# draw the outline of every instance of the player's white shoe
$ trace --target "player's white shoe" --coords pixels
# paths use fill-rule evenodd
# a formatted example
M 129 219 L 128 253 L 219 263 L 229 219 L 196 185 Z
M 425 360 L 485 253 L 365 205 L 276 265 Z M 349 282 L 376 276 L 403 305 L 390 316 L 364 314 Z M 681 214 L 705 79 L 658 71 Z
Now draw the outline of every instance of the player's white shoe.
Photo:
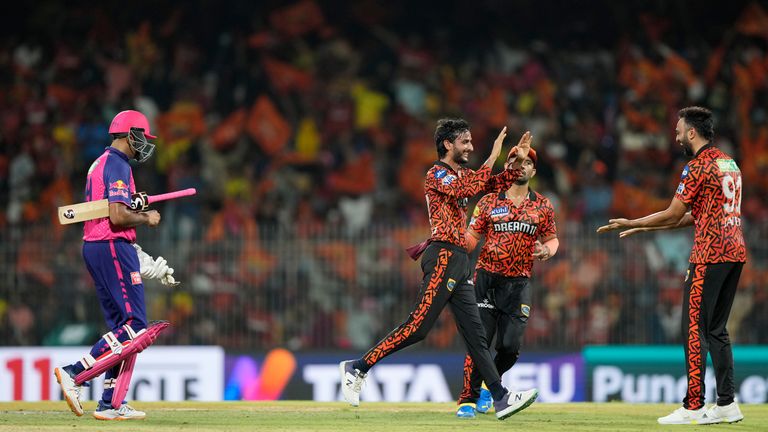
M 535 401 L 538 396 L 538 389 L 533 389 L 514 393 L 510 392 L 499 401 L 493 401 L 497 419 L 503 420 L 530 406 Z
M 353 367 L 353 361 L 340 361 L 339 368 L 341 379 L 341 386 L 343 395 L 346 401 L 353 406 L 359 406 L 360 401 L 359 400 L 363 384 L 367 375 L 359 370 Z
M 659 424 L 702 424 L 705 419 L 704 415 L 706 411 L 704 407 L 697 410 L 689 410 L 683 407 L 680 407 L 667 416 L 658 418 L 657 420 Z
M 701 424 L 730 423 L 735 423 L 741 421 L 744 417 L 735 401 L 728 405 L 722 406 L 714 405 L 705 411 L 704 418 L 700 423 Z
M 136 410 L 129 405 L 124 403 L 119 409 L 112 408 L 111 405 L 107 406 L 102 405 L 100 400 L 98 409 L 93 412 L 93 417 L 98 420 L 115 420 L 119 421 L 128 420 L 143 420 L 146 416 L 145 412 Z
M 78 416 L 82 416 L 84 412 L 80 399 L 80 392 L 82 387 L 76 385 L 74 379 L 69 374 L 69 373 L 62 368 L 56 367 L 54 370 L 54 374 L 60 386 L 65 399 L 72 412 Z

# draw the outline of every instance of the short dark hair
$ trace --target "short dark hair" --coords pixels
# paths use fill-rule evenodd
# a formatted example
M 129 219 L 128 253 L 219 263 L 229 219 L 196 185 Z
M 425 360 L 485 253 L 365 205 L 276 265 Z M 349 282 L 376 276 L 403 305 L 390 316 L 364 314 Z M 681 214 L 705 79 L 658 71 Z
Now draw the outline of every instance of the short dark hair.
M 437 121 L 437 123 L 434 137 L 439 160 L 443 158 L 447 152 L 447 150 L 443 144 L 443 141 L 447 139 L 448 141 L 452 142 L 462 133 L 469 130 L 470 126 L 466 120 L 460 119 L 445 118 Z
M 678 114 L 679 118 L 683 119 L 686 124 L 696 130 L 697 134 L 707 141 L 712 142 L 714 138 L 714 122 L 712 112 L 706 108 L 695 106 L 694 106 L 681 109 Z

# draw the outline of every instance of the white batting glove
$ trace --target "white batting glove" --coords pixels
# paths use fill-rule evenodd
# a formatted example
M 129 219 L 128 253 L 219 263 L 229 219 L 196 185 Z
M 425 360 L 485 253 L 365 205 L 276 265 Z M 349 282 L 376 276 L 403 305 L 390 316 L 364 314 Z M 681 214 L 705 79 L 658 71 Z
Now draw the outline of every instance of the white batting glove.
M 148 279 L 152 279 L 157 277 L 155 269 L 155 261 L 150 255 L 143 251 L 139 244 L 134 243 L 133 246 L 136 249 L 140 264 L 140 273 L 143 278 Z
M 167 263 L 167 261 L 162 256 L 158 256 L 155 260 L 152 266 L 151 275 L 147 278 L 154 279 L 159 279 L 165 276 L 168 272 L 170 268 Z
M 181 283 L 178 281 L 176 281 L 172 275 L 174 273 L 174 269 L 169 267 L 169 268 L 165 275 L 160 278 L 161 283 L 166 286 L 174 287 L 179 285 Z

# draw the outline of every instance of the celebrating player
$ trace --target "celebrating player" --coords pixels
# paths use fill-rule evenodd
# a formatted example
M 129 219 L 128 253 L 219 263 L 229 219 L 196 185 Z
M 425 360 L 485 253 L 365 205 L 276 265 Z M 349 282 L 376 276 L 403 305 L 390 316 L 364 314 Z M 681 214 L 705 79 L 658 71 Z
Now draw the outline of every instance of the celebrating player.
M 559 246 L 554 217 L 554 210 L 548 199 L 529 188 L 529 181 L 536 174 L 537 155 L 535 150 L 531 149 L 522 164 L 523 175 L 506 191 L 485 195 L 477 204 L 466 235 L 469 251 L 473 250 L 482 236 L 486 238 L 476 265 L 475 290 L 479 312 L 489 343 L 496 334 L 496 349 L 495 364 L 498 372 L 501 376 L 516 363 L 532 305 L 531 290 L 529 284 L 534 258 L 545 261 L 555 255 Z M 471 356 L 467 355 L 464 364 L 464 385 L 459 399 L 458 418 L 475 418 L 475 411 L 485 413 L 490 409 L 492 401 L 490 392 L 481 387 L 481 378 Z M 516 155 L 514 147 L 510 152 L 505 165 L 506 170 L 515 162 Z
M 89 167 L 85 191 L 86 201 L 109 199 L 109 217 L 86 221 L 84 227 L 83 257 L 96 286 L 97 293 L 109 332 L 102 337 L 82 359 L 54 371 L 70 409 L 78 416 L 83 416 L 83 408 L 79 399 L 81 387 L 75 384 L 75 376 L 113 355 L 118 356 L 123 348 L 147 328 L 143 283 L 141 278 L 159 278 L 163 284 L 174 284 L 173 271 L 161 256 L 154 260 L 136 245 L 136 226 L 144 224 L 154 227 L 160 223 L 161 217 L 157 211 L 135 212 L 131 210 L 131 195 L 136 191 L 129 159 L 133 158 L 143 163 L 152 155 L 155 146 L 146 139 L 153 139 L 146 117 L 138 111 L 119 112 L 112 121 L 109 132 L 113 140 L 111 146 Z M 123 401 L 117 410 L 111 406 L 112 394 L 120 368 L 119 364 L 106 372 L 102 397 L 93 416 L 100 420 L 128 420 L 145 418 L 145 413 L 134 409 Z
M 488 349 L 488 343 L 482 326 L 470 277 L 471 271 L 465 236 L 467 199 L 479 193 L 505 190 L 523 174 L 519 167 L 530 149 L 531 136 L 529 132 L 523 135 L 517 148 L 515 161 L 509 168 L 495 176 L 491 176 L 491 167 L 500 154 L 503 141 L 506 135 L 506 127 L 502 130 L 494 142 L 491 154 L 479 170 L 475 171 L 464 167 L 473 149 L 468 122 L 460 119 L 442 119 L 437 122 L 435 141 L 439 159 L 426 174 L 425 191 L 432 236 L 410 255 L 415 259 L 423 252 L 421 266 L 424 274 L 419 300 L 405 322 L 393 330 L 359 359 L 340 362 L 342 394 L 352 406 L 358 406 L 360 393 L 367 373 L 376 363 L 391 354 L 424 339 L 446 304 L 450 303 L 459 330 L 470 354 L 493 395 L 497 418 L 502 420 L 532 404 L 539 393 L 535 390 L 512 394 L 504 388 Z
M 726 326 L 742 269 L 746 259 L 746 250 L 741 227 L 740 208 L 742 196 L 742 177 L 736 161 L 713 145 L 714 132 L 712 115 L 709 110 L 698 106 L 681 109 L 676 127 L 676 141 L 691 159 L 682 172 L 681 181 L 668 209 L 637 219 L 611 219 L 608 224 L 597 229 L 598 233 L 624 228 L 623 237 L 642 231 L 666 229 L 695 225 L 694 243 L 690 256 L 690 265 L 685 279 L 682 321 L 685 338 L 684 345 L 688 383 L 683 405 L 669 415 L 658 419 L 660 424 L 706 424 L 739 421 L 744 418 L 734 398 L 734 379 L 732 350 Z M 716 375 L 717 403 L 708 409 L 704 406 L 706 358 L 709 351 Z

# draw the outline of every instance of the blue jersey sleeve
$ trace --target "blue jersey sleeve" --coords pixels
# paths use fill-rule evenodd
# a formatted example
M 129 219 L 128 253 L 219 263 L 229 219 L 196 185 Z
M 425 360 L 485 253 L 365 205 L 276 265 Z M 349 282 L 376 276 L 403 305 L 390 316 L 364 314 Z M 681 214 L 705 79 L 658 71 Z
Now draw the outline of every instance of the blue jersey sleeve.
M 127 163 L 121 163 L 114 161 L 110 158 L 107 162 L 104 171 L 104 182 L 106 186 L 106 190 L 107 198 L 109 203 L 118 202 L 122 203 L 130 207 L 131 201 L 130 180 L 131 176 L 130 167 Z

